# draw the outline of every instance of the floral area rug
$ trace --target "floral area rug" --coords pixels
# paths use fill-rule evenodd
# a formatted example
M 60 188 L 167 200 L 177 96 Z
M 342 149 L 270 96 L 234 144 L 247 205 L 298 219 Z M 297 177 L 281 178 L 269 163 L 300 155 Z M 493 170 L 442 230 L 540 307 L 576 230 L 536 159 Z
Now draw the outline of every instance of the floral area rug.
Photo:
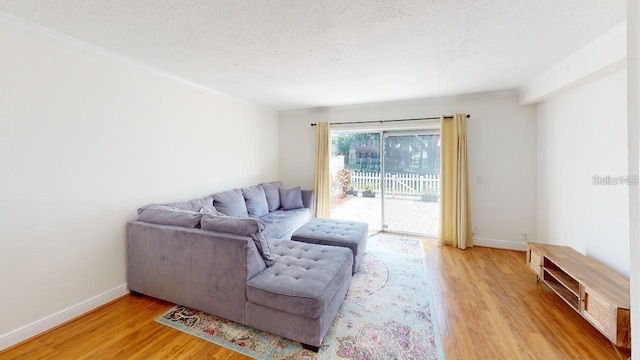
M 366 253 L 361 262 L 360 269 L 353 278 L 352 284 L 335 320 L 328 332 L 318 353 L 302 349 L 299 343 L 182 306 L 176 306 L 155 320 L 160 323 L 204 339 L 257 359 L 299 360 L 314 359 L 347 359 L 370 360 L 400 359 L 404 360 L 421 359 L 445 359 L 431 300 L 431 294 L 421 241 L 417 239 L 379 234 L 369 238 Z

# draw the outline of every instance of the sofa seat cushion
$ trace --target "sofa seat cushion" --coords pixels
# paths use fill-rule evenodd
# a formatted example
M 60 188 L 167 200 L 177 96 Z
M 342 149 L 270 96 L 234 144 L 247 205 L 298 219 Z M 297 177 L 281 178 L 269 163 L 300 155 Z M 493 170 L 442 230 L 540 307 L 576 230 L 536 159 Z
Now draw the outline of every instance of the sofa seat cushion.
M 247 282 L 247 298 L 249 302 L 266 307 L 310 318 L 319 318 L 338 291 L 343 283 L 350 280 L 353 260 L 351 250 L 341 247 L 335 247 L 281 240 L 270 239 L 271 247 L 274 264 Z
M 266 237 L 270 238 L 281 239 L 290 237 L 290 234 L 311 219 L 311 210 L 308 208 L 299 208 L 301 209 L 285 210 L 276 210 L 259 218 L 265 223 L 265 229 L 263 233 Z

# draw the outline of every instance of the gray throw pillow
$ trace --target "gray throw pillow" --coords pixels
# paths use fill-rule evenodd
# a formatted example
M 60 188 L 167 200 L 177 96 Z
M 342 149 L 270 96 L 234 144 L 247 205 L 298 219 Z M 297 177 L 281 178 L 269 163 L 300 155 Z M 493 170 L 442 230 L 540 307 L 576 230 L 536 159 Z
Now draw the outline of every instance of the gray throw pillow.
M 275 182 L 259 184 L 263 187 L 267 201 L 269 210 L 271 212 L 280 209 L 280 196 L 279 189 L 284 188 L 283 184 L 280 180 Z
M 188 210 L 183 210 L 164 205 L 159 205 L 151 204 L 138 209 L 138 220 L 151 223 L 166 225 L 179 226 L 193 228 L 197 227 L 201 221 L 202 215 L 201 213 Z
M 261 217 L 269 213 L 269 209 L 265 193 L 263 187 L 259 186 L 253 186 L 248 188 L 244 188 L 241 190 L 243 195 L 248 213 L 249 217 Z
M 281 206 L 283 210 L 288 210 L 302 208 L 304 207 L 302 199 L 301 187 L 297 187 L 290 189 L 279 189 L 280 194 L 280 198 Z
M 265 224 L 262 220 L 255 218 L 242 217 L 224 216 L 218 216 L 212 213 L 206 213 L 202 215 L 201 224 L 201 228 L 204 230 L 210 230 L 224 232 L 242 236 L 248 236 L 262 232 L 265 228 Z
M 274 260 L 272 256 L 270 246 L 268 241 L 265 236 L 261 233 L 257 234 L 251 235 L 253 241 L 265 262 L 266 266 L 270 266 L 274 264 Z
M 267 266 L 271 266 L 274 262 L 269 244 L 266 238 L 262 235 L 265 225 L 262 220 L 255 218 L 224 216 L 217 216 L 212 213 L 206 213 L 202 215 L 201 224 L 201 229 L 206 230 L 224 232 L 242 236 L 252 237 L 251 238 L 258 249 Z
M 248 217 L 247 206 L 246 208 L 245 200 L 240 189 L 235 189 L 226 191 L 213 194 L 213 204 L 214 208 L 226 215 L 231 216 L 244 217 Z

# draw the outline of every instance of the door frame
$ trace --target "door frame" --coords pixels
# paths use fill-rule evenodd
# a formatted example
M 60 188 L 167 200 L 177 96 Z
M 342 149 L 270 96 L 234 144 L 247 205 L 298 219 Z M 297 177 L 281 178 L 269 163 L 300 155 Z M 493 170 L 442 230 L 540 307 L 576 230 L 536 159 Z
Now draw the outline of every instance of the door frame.
M 439 135 L 441 134 L 439 121 L 436 126 L 433 122 L 427 126 L 419 126 L 408 128 L 387 128 L 383 126 L 377 128 L 363 127 L 362 128 L 350 127 L 343 129 L 331 129 L 331 136 L 341 134 L 347 134 L 366 133 L 373 134 L 378 133 L 380 138 L 378 146 L 378 154 L 380 154 L 380 173 L 379 177 L 381 202 L 380 200 L 381 211 L 380 228 L 379 232 L 386 232 L 400 234 L 423 236 L 435 236 L 438 234 L 423 234 L 391 229 L 390 231 L 385 223 L 385 191 L 384 186 L 386 165 L 385 164 L 385 156 L 384 147 L 385 139 L 389 136 L 424 135 Z

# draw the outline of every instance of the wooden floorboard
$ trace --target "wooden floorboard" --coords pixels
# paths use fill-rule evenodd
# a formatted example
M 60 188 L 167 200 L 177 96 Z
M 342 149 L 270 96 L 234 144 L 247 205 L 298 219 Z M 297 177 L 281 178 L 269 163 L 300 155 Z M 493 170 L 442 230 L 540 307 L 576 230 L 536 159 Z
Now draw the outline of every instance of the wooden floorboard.
M 585 320 L 565 303 L 543 283 L 536 281 L 536 276 L 526 266 L 524 252 L 479 247 L 463 250 L 447 247 L 439 247 L 432 239 L 424 242 L 435 308 L 445 353 L 447 359 L 542 359 L 546 360 L 563 359 L 619 359 L 611 343 Z M 630 355 L 628 350 L 622 352 L 625 359 Z
M 425 249 L 436 315 L 446 358 L 450 360 L 523 359 L 561 360 L 588 359 L 619 359 L 611 343 L 544 285 L 536 280 L 535 275 L 526 267 L 524 252 L 477 247 L 465 250 L 437 246 L 434 240 L 424 240 Z M 170 303 L 144 296 L 140 297 L 127 295 L 71 322 L 0 353 L 0 359 L 209 359 L 225 360 L 250 359 L 243 355 L 155 322 L 155 318 L 172 307 Z M 626 350 L 622 356 L 630 356 Z

